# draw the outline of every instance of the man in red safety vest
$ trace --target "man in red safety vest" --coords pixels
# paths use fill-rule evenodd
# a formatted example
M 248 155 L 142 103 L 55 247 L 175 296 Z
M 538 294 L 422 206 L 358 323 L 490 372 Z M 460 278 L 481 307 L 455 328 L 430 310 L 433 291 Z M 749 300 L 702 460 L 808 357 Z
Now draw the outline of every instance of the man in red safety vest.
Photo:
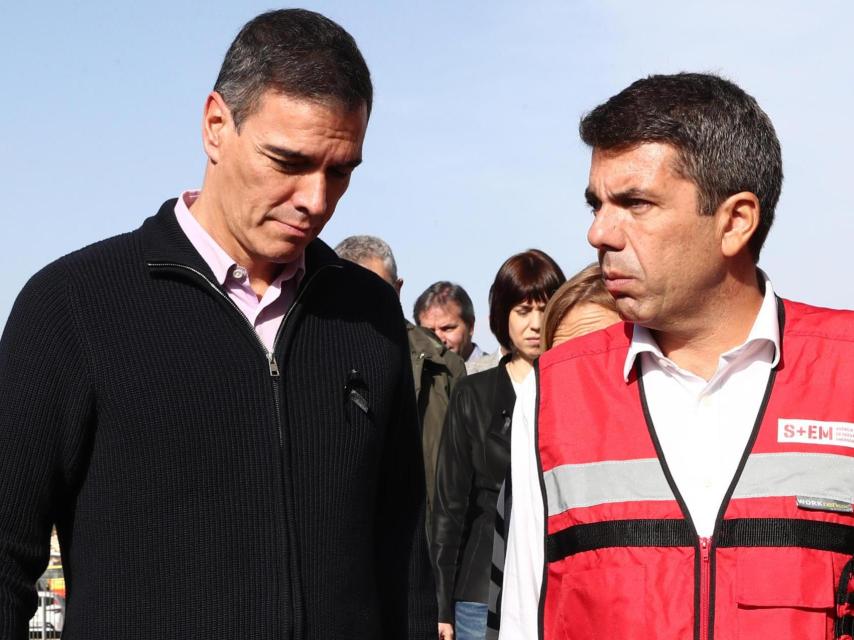
M 580 136 L 593 150 L 586 197 L 594 215 L 587 239 L 597 249 L 604 279 L 625 322 L 568 342 L 541 356 L 536 383 L 517 401 L 513 427 L 534 432 L 539 477 L 511 475 L 515 496 L 527 495 L 532 482 L 541 486 L 544 530 L 532 534 L 529 524 L 511 521 L 505 570 L 500 638 L 663 640 L 804 640 L 851 639 L 854 624 L 854 314 L 814 307 L 779 298 L 757 263 L 772 221 L 782 182 L 781 149 L 772 124 L 755 100 L 736 85 L 715 75 L 683 73 L 642 78 L 583 117 Z

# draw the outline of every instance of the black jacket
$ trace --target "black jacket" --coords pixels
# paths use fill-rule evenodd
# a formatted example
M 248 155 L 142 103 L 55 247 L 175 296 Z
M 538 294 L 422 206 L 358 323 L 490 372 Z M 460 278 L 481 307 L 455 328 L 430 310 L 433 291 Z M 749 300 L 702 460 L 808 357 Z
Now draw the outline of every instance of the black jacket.
M 511 419 L 515 402 L 515 392 L 505 366 L 510 357 L 505 355 L 497 367 L 468 376 L 458 383 L 452 395 L 439 451 L 431 547 L 437 584 L 440 622 L 453 622 L 453 604 L 454 600 L 487 603 L 495 516 L 496 500 L 509 463 Z
M 434 638 L 437 615 L 421 516 L 424 500 L 422 462 L 405 325 L 394 291 L 372 274 L 340 259 L 323 243 L 315 240 L 306 251 L 306 274 L 277 339 L 273 362 L 245 317 L 233 306 L 175 221 L 173 199 L 135 232 L 107 240 L 60 259 L 34 276 L 17 299 L 0 343 L 0 640 L 23 640 L 36 603 L 34 583 L 46 565 L 51 523 L 58 525 L 68 592 L 64 639 L 166 640 L 174 638 L 267 639 Z

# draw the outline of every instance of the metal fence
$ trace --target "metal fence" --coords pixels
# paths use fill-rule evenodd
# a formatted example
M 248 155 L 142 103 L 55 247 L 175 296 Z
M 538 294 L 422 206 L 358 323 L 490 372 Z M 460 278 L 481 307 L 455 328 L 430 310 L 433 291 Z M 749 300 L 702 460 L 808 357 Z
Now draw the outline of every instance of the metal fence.
M 38 606 L 35 614 L 29 622 L 29 636 L 31 640 L 36 639 L 59 638 L 63 630 L 65 615 L 65 608 L 64 587 L 61 594 L 54 591 L 50 587 L 56 588 L 57 581 L 56 572 L 50 570 L 38 582 Z M 58 572 L 61 574 L 61 567 Z

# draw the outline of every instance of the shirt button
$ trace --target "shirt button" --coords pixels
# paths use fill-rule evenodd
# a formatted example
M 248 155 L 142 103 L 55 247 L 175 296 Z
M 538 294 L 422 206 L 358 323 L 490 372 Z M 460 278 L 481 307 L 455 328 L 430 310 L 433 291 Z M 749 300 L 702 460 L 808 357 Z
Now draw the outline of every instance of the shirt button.
M 245 278 L 247 274 L 245 269 L 237 265 L 232 272 L 232 276 L 236 279 L 241 280 Z

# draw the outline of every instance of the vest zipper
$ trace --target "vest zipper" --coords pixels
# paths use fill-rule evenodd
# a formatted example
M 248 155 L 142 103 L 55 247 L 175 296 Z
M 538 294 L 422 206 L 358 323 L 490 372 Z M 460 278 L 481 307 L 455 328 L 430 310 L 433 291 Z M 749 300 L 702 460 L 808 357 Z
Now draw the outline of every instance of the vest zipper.
M 699 537 L 700 564 L 700 611 L 699 632 L 700 640 L 708 640 L 709 636 L 710 602 L 711 600 L 710 559 L 712 547 L 712 539 L 707 537 Z
M 715 571 L 714 552 L 714 539 L 718 532 L 733 493 L 755 444 L 776 379 L 777 368 L 773 368 L 770 373 L 764 396 L 756 416 L 753 429 L 746 445 L 740 462 L 722 502 L 716 518 L 712 537 L 698 537 L 697 552 L 700 556 L 700 562 L 695 565 L 695 623 L 694 634 L 695 640 L 714 640 L 714 609 L 715 591 L 711 574 Z M 665 476 L 684 517 L 696 534 L 697 530 L 683 497 L 676 486 L 660 445 L 649 410 L 644 389 L 641 362 L 638 358 L 636 372 L 642 409 L 655 450 Z M 777 297 L 778 317 L 781 333 L 784 327 L 784 311 L 781 300 Z

